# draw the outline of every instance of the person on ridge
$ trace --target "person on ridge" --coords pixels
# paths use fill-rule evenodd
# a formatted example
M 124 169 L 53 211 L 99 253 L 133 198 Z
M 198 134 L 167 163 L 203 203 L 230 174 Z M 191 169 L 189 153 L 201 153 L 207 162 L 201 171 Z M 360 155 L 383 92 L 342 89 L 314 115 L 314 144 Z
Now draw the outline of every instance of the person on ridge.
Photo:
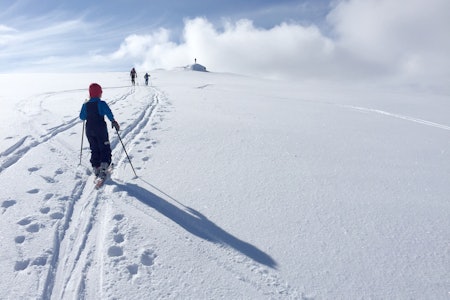
M 130 75 L 132 83 L 132 85 L 135 85 L 135 78 L 137 77 L 137 73 L 134 67 L 133 67 L 131 71 L 130 70 Z
M 147 72 L 144 76 L 146 86 L 147 84 L 148 86 L 148 81 L 150 76 Z
M 86 120 L 86 135 L 90 145 L 91 155 L 90 161 L 96 176 L 102 179 L 106 178 L 107 169 L 111 163 L 111 151 L 107 127 L 104 118 L 105 114 L 111 122 L 112 128 L 116 128 L 117 132 L 120 128 L 119 124 L 115 121 L 114 117 L 108 104 L 100 99 L 102 95 L 102 89 L 100 85 L 96 83 L 92 83 L 89 87 L 90 100 L 83 104 L 79 116 L 81 120 Z

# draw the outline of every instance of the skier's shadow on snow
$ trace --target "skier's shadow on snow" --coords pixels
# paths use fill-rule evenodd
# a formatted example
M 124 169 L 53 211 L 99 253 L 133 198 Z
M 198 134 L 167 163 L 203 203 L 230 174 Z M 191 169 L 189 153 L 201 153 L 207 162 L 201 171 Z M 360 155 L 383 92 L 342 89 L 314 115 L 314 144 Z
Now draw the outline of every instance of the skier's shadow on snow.
M 134 197 L 146 205 L 155 209 L 160 213 L 173 221 L 189 232 L 207 241 L 231 247 L 248 257 L 259 263 L 263 264 L 271 268 L 277 269 L 277 262 L 267 254 L 254 246 L 237 238 L 219 227 L 198 211 L 183 205 L 179 202 L 152 185 L 147 183 L 171 199 L 180 204 L 183 208 L 178 207 L 149 191 L 135 184 L 128 183 L 124 184 L 116 183 L 118 190 L 127 192 L 130 196 Z

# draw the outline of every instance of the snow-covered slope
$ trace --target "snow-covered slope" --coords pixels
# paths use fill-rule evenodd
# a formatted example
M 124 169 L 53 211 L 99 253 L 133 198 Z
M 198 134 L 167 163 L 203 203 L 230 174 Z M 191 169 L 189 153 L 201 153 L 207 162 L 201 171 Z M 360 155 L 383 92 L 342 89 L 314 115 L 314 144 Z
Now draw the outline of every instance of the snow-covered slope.
M 450 207 L 448 182 L 450 147 L 447 99 L 438 95 L 406 91 L 312 83 L 273 82 L 228 74 L 162 70 L 151 73 L 151 86 L 130 86 L 127 73 L 1 75 L 2 124 L 0 146 L 1 216 L 0 299 L 175 299 L 266 299 L 337 298 L 446 299 L 450 291 L 449 262 Z M 115 169 L 110 182 L 100 191 L 95 190 L 89 166 L 89 148 L 84 138 L 81 160 L 82 125 L 78 115 L 91 81 L 103 85 L 103 95 L 121 125 L 120 133 L 137 174 L 136 178 L 115 132 L 110 129 Z

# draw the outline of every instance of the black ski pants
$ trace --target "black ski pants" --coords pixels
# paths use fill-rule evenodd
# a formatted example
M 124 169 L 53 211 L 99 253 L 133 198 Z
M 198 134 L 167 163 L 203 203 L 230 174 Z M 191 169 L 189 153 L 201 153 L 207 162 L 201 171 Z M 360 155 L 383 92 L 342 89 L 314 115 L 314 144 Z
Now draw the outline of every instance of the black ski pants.
M 99 167 L 102 162 L 106 162 L 109 165 L 111 162 L 111 151 L 108 133 L 107 129 L 106 124 L 103 126 L 98 126 L 91 128 L 88 126 L 86 129 L 86 135 L 90 145 L 91 157 L 90 161 L 93 167 Z

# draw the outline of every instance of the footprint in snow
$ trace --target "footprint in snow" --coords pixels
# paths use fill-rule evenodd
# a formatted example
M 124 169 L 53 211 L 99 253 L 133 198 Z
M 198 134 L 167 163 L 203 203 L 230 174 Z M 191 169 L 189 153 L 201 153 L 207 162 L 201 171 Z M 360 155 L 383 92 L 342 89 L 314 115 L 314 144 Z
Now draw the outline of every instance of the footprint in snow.
M 44 200 L 46 201 L 50 199 L 55 195 L 51 193 L 49 193 L 44 196 Z
M 51 214 L 50 215 L 51 219 L 57 220 L 58 219 L 62 219 L 64 216 L 64 214 L 60 212 L 56 212 Z
M 117 221 L 121 221 L 124 217 L 124 215 L 122 214 L 118 214 L 114 216 L 113 219 Z
M 35 172 L 39 170 L 41 168 L 39 167 L 32 167 L 27 169 L 29 170 L 27 171 L 31 172 Z
M 48 183 L 55 183 L 56 181 L 55 179 L 47 176 L 40 176 Z
M 119 244 L 123 242 L 124 242 L 124 235 L 122 234 L 116 234 L 114 237 L 114 241 Z
M 19 236 L 16 236 L 15 239 L 14 238 L 16 244 L 22 244 L 25 240 L 25 236 L 21 236 L 23 235 Z
M 16 270 L 14 271 L 20 271 L 25 270 L 28 266 L 30 262 L 30 260 L 28 259 L 26 260 L 20 261 L 16 261 L 14 269 Z
M 119 246 L 110 246 L 108 250 L 108 256 L 113 257 L 118 257 L 123 255 L 123 248 Z M 114 238 L 114 242 L 119 244 L 123 242 L 124 242 L 125 239 L 123 234 L 118 233 L 119 231 L 118 227 L 116 225 L 113 230 L 114 235 L 113 240 Z M 113 220 L 119 222 L 124 219 L 124 215 L 122 214 L 117 214 L 113 216 Z
M 42 214 L 46 214 L 50 211 L 50 207 L 42 207 L 40 210 L 40 211 Z
M 141 255 L 141 256 L 140 260 L 142 264 L 146 266 L 150 266 L 154 264 L 154 261 L 157 256 L 152 250 L 148 249 L 149 250 L 145 250 Z
M 16 204 L 17 202 L 14 200 L 6 200 L 5 202 L 4 200 L 1 206 L 1 207 L 5 208 L 5 209 L 10 207 Z
M 26 192 L 30 194 L 35 194 L 39 193 L 40 190 L 36 188 L 34 189 L 32 189 L 30 190 Z
M 35 258 L 32 262 L 31 265 L 40 266 L 45 266 L 47 262 L 47 257 L 43 256 Z
M 138 272 L 138 266 L 137 264 L 133 264 L 128 266 L 127 265 L 127 270 L 129 271 L 131 275 L 136 275 Z
M 113 257 L 118 257 L 123 255 L 123 248 L 118 246 L 110 246 L 108 250 L 108 256 Z
M 35 233 L 39 231 L 41 226 L 39 225 L 41 224 L 35 223 L 30 225 L 26 228 L 26 231 L 31 233 Z
M 25 259 L 27 260 L 17 261 L 16 261 L 14 269 L 16 271 L 22 271 L 26 269 L 30 264 L 30 259 Z M 45 266 L 47 263 L 47 257 L 43 256 L 35 258 L 32 262 L 31 260 L 31 265 L 38 266 Z
M 19 225 L 23 226 L 27 226 L 26 229 L 27 232 L 34 233 L 39 231 L 41 226 L 40 225 L 39 223 L 35 223 L 31 224 L 33 220 L 31 217 L 26 217 L 18 222 Z
M 19 221 L 18 222 L 19 225 L 25 226 L 31 223 L 34 220 L 30 217 L 27 217 Z

